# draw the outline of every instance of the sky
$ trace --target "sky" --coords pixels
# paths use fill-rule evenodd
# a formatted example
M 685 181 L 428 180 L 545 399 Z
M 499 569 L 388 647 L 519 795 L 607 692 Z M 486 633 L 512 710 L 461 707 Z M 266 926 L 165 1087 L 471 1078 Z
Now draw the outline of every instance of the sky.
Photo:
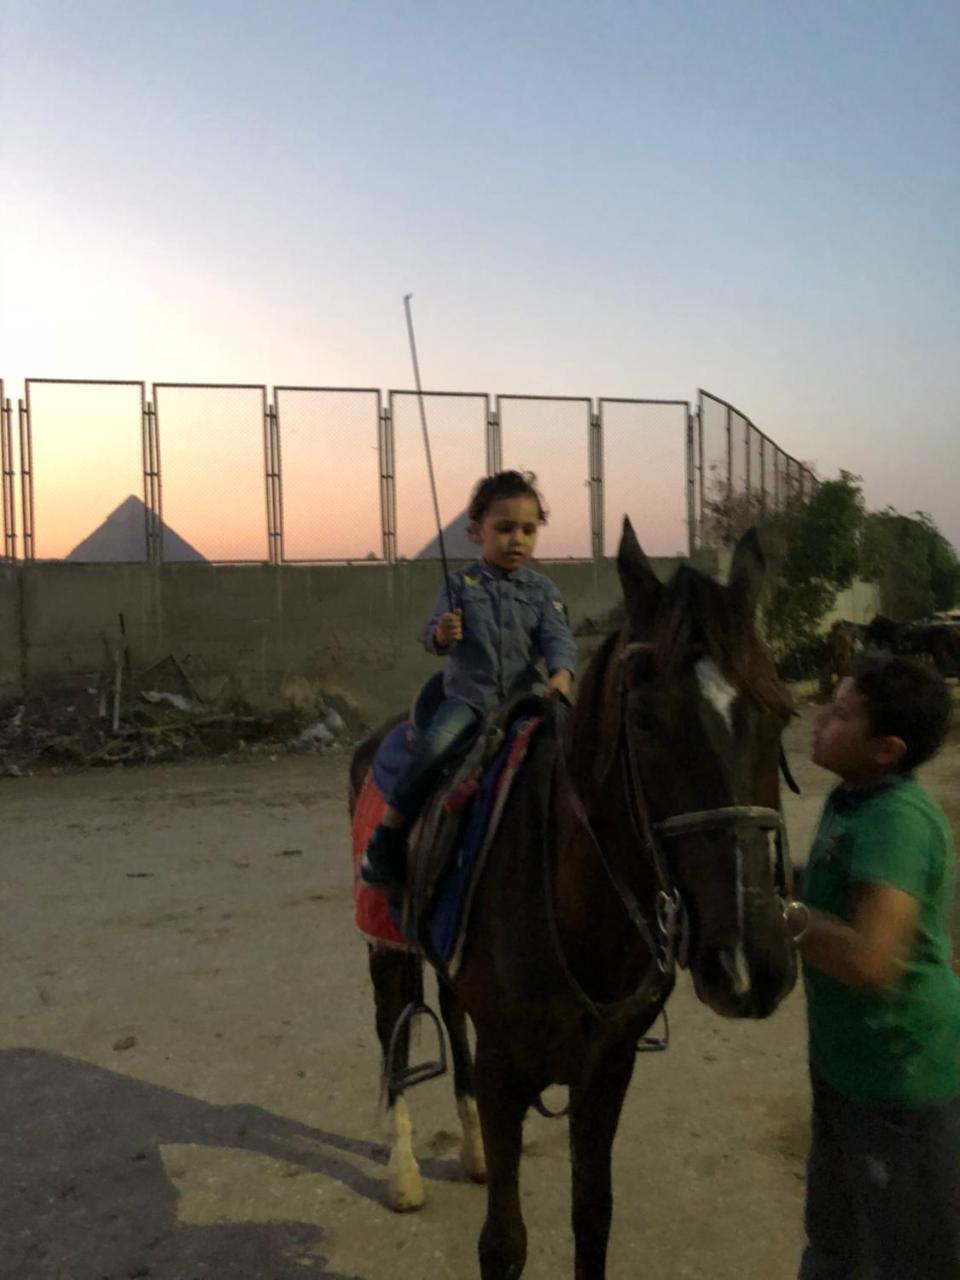
M 693 399 L 701 386 L 734 403 L 787 451 L 829 477 L 843 468 L 862 477 L 868 506 L 928 511 L 955 545 L 960 545 L 960 236 L 960 6 L 955 1 L 815 0 L 799 5 L 746 0 L 437 3 L 83 0 L 0 0 L 0 378 L 15 401 L 26 378 L 76 378 L 382 389 L 413 385 L 401 297 L 412 291 L 423 385 L 440 390 L 582 397 Z M 264 532 L 259 392 L 190 393 L 158 392 L 165 519 L 208 554 L 261 557 Z M 288 555 L 360 555 L 379 548 L 375 398 L 289 393 L 281 410 Z M 59 389 L 37 388 L 32 405 L 38 554 L 63 554 L 130 492 L 140 492 L 138 391 L 86 392 L 68 403 Z M 682 412 L 611 408 L 606 507 L 608 550 L 624 506 L 653 551 L 683 547 Z M 504 463 L 538 470 L 552 514 L 541 549 L 587 553 L 585 405 L 504 404 Z M 443 519 L 462 509 L 470 483 L 484 468 L 482 400 L 430 402 Z M 413 402 L 398 405 L 398 541 L 405 555 L 429 538 L 430 506 Z

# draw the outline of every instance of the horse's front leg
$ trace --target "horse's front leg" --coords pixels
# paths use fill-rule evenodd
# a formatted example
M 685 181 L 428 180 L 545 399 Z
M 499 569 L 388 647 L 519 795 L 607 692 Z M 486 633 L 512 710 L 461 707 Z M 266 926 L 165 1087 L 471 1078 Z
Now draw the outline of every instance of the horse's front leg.
M 476 1062 L 477 1096 L 487 1168 L 487 1213 L 479 1241 L 481 1280 L 517 1280 L 524 1268 L 527 1254 L 527 1235 L 521 1212 L 519 1193 L 519 1167 L 521 1155 L 523 1121 L 528 1108 L 538 1092 L 512 1068 L 498 1044 L 479 1031 Z
M 454 1089 L 462 1131 L 461 1161 L 463 1169 L 474 1182 L 483 1183 L 486 1179 L 486 1164 L 476 1099 L 475 1075 L 468 1039 L 466 1016 L 458 999 L 447 983 L 441 980 L 439 984 L 439 996 L 441 1012 L 449 1037 L 454 1074 Z
M 400 950 L 370 945 L 369 950 L 369 966 L 375 994 L 377 1032 L 381 1047 L 384 1073 L 389 1068 L 388 1053 L 394 1028 L 409 999 L 413 986 L 419 979 L 418 968 L 422 963 L 418 956 Z M 395 1212 L 407 1212 L 422 1208 L 425 1195 L 421 1173 L 413 1151 L 413 1129 L 404 1094 L 387 1087 L 387 1095 L 390 1153 L 388 1169 L 387 1203 Z M 409 1035 L 405 1028 L 394 1051 L 394 1066 L 402 1068 L 408 1063 Z
M 628 1043 L 616 1046 L 598 1060 L 581 1086 L 573 1087 L 570 1094 L 570 1137 L 572 1176 L 572 1221 L 575 1240 L 575 1280 L 605 1280 L 607 1251 L 612 1211 L 611 1151 L 625 1096 L 635 1064 L 635 1047 Z

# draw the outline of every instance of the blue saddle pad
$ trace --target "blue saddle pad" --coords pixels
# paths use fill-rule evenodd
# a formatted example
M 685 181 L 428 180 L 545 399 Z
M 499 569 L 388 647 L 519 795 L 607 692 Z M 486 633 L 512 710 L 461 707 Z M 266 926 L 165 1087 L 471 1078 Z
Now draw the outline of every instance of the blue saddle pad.
M 500 749 L 481 777 L 477 791 L 467 802 L 463 811 L 457 851 L 437 886 L 428 927 L 430 950 L 445 962 L 451 961 L 464 923 L 464 909 L 472 887 L 478 860 L 506 766 L 511 757 L 517 737 L 527 728 L 530 718 L 520 718 L 511 725 Z M 380 744 L 371 766 L 375 784 L 383 794 L 387 795 L 410 760 L 409 723 L 405 721 L 389 731 Z M 401 912 L 392 906 L 391 911 L 398 928 L 402 928 Z

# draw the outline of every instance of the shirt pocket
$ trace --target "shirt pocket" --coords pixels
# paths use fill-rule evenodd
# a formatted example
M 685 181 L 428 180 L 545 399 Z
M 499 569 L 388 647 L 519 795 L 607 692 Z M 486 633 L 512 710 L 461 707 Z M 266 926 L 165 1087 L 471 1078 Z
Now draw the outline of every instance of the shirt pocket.
M 483 587 L 467 587 L 462 592 L 460 603 L 463 613 L 463 624 L 465 632 L 487 644 L 496 629 L 496 623 L 492 601 Z
M 525 635 L 530 636 L 535 632 L 539 625 L 542 609 L 542 594 L 534 588 L 519 586 L 514 588 L 514 615 L 518 626 Z

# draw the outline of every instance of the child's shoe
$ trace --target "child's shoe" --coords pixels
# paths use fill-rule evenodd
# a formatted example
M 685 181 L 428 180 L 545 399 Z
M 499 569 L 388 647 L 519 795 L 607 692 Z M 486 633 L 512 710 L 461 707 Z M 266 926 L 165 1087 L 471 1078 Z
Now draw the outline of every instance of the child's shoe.
M 370 840 L 360 863 L 359 878 L 367 887 L 394 893 L 402 887 L 406 870 L 406 830 L 378 825 Z

